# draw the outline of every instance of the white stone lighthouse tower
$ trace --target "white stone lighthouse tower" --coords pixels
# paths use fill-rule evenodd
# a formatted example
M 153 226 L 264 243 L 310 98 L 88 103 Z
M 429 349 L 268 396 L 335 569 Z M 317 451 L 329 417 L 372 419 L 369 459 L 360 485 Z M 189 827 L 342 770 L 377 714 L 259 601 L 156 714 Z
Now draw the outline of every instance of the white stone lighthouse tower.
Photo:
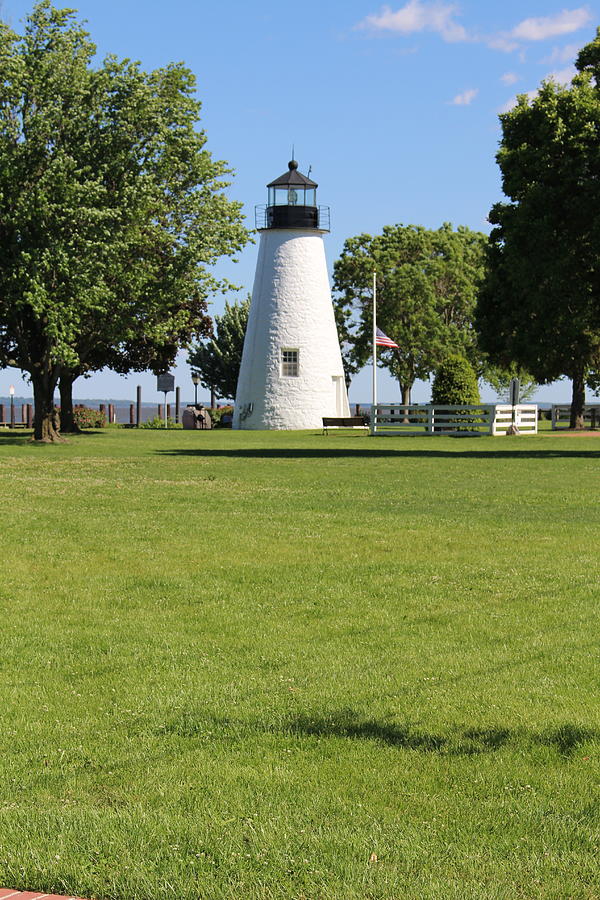
M 235 401 L 233 427 L 239 429 L 313 429 L 322 427 L 322 416 L 349 416 L 349 409 L 341 356 L 334 316 L 324 248 L 323 235 L 329 231 L 329 208 L 316 205 L 316 183 L 299 172 L 297 161 L 291 160 L 286 173 L 269 184 L 268 206 L 257 207 L 257 226 L 260 232 L 260 243 L 251 304 Z

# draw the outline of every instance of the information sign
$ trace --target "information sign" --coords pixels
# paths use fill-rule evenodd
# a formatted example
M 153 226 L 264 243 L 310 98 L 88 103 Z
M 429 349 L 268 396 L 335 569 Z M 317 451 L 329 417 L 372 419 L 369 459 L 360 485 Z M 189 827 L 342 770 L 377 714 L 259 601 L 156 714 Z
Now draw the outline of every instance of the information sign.
M 175 390 L 175 376 L 169 373 L 157 375 L 157 391 L 166 393 L 171 392 Z

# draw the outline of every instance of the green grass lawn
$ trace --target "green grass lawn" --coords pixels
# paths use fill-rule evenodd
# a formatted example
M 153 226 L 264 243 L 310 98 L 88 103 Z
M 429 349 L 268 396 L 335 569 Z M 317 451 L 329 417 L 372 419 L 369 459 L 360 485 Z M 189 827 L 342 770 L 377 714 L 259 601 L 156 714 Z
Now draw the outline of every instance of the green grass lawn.
M 371 898 L 598 898 L 600 894 L 598 580 L 600 439 L 592 435 L 545 434 L 519 438 L 370 438 L 360 434 L 110 431 L 72 438 L 65 446 L 31 446 L 23 434 L 0 434 L 3 565 L 0 583 L 0 885 L 114 900 L 275 900 L 367 900 Z

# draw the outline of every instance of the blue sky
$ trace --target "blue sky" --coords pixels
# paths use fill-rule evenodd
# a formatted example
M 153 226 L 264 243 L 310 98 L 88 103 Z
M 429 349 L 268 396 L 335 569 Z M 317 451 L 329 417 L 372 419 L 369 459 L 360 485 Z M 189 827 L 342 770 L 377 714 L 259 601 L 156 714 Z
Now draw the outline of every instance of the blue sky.
M 196 73 L 203 123 L 213 156 L 228 161 L 235 173 L 229 196 L 243 202 L 249 225 L 254 226 L 254 205 L 266 202 L 266 184 L 285 170 L 293 144 L 300 168 L 319 183 L 318 202 L 331 206 L 332 231 L 325 241 L 330 268 L 347 237 L 363 232 L 376 233 L 387 223 L 421 224 L 435 229 L 446 221 L 488 231 L 486 217 L 491 205 L 501 197 L 499 173 L 494 158 L 500 136 L 498 113 L 509 107 L 517 93 L 534 91 L 546 76 L 568 81 L 577 50 L 594 37 L 599 15 L 593 5 L 565 4 L 565 0 L 416 1 L 380 5 L 376 0 L 307 0 L 295 5 L 273 0 L 214 2 L 175 0 L 168 4 L 154 0 L 83 0 L 75 4 L 98 47 L 100 57 L 109 52 L 139 60 L 147 70 L 181 59 Z M 150 374 L 123 377 L 105 371 L 75 385 L 78 397 L 133 398 L 136 384 L 142 384 L 146 400 L 157 398 L 155 377 Z M 216 269 L 242 287 L 241 297 L 252 287 L 257 247 L 250 244 L 235 265 L 226 259 Z M 32 3 L 4 0 L 2 16 L 18 31 Z M 14 383 L 17 395 L 31 393 L 14 370 L 0 371 L 0 396 Z M 369 401 L 370 377 L 366 370 L 353 381 L 350 400 Z M 568 400 L 570 387 L 563 382 L 539 392 L 540 400 Z M 380 372 L 379 399 L 398 399 L 397 385 Z M 189 372 L 182 359 L 175 370 L 178 384 L 191 396 Z M 414 400 L 428 401 L 429 386 L 416 387 Z M 221 312 L 220 298 L 210 309 Z

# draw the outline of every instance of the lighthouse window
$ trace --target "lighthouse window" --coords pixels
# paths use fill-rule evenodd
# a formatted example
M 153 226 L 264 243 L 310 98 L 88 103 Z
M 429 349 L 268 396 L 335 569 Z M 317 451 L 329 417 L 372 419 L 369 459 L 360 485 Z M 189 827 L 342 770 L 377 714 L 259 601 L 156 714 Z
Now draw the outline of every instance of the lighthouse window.
M 299 376 L 299 353 L 298 349 L 290 349 L 286 348 L 281 350 L 281 372 L 282 376 L 295 377 Z

